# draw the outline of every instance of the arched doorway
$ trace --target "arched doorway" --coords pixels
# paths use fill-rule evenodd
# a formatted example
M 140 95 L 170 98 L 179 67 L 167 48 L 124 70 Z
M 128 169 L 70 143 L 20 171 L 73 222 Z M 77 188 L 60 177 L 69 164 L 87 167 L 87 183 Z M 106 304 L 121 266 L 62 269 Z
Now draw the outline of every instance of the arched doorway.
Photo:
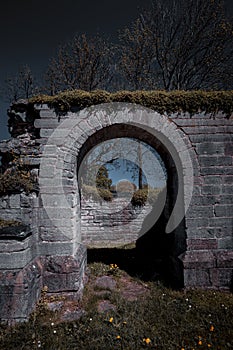
M 97 252 L 90 250 L 91 259 L 101 260 L 110 263 L 114 261 L 124 265 L 127 270 L 129 262 L 126 256 L 127 253 L 134 261 L 134 267 L 130 270 L 145 279 L 161 279 L 168 285 L 174 288 L 180 288 L 184 287 L 182 263 L 178 256 L 186 251 L 186 243 L 185 222 L 183 218 L 177 226 L 170 232 L 166 234 L 166 228 L 173 211 L 177 199 L 178 191 L 178 173 L 177 166 L 169 150 L 160 140 L 147 130 L 138 126 L 134 126 L 122 123 L 106 126 L 92 134 L 80 148 L 77 167 L 79 173 L 85 155 L 91 152 L 92 148 L 105 141 L 116 138 L 133 138 L 141 142 L 145 142 L 158 153 L 165 168 L 166 174 L 166 185 L 161 192 L 148 213 L 144 216 L 141 227 L 136 240 L 136 248 L 126 253 L 119 250 L 109 249 L 115 245 L 111 244 L 113 235 L 111 228 L 107 224 L 109 232 L 105 238 L 109 244 L 103 243 L 98 247 L 105 248 Z M 120 229 L 123 233 L 127 234 L 128 227 L 122 225 Z M 178 204 L 184 208 L 184 201 Z M 100 230 L 97 224 L 96 231 Z M 82 195 L 80 202 L 82 208 Z M 81 225 L 81 235 L 82 233 L 82 223 Z M 99 253 L 99 257 L 95 254 Z M 85 164 L 84 169 L 87 169 Z
M 166 256 L 171 253 L 176 258 L 185 251 L 185 236 L 184 217 L 192 196 L 193 180 L 193 153 L 188 137 L 166 116 L 161 115 L 152 110 L 144 108 L 139 105 L 123 103 L 107 103 L 94 106 L 69 115 L 56 129 L 47 144 L 48 152 L 42 160 L 42 171 L 41 195 L 43 202 L 43 208 L 60 234 L 60 243 L 46 244 L 46 254 L 53 254 L 58 247 L 59 254 L 71 254 L 77 257 L 83 245 L 81 232 L 80 191 L 78 183 L 78 170 L 83 159 L 88 152 L 100 142 L 115 138 L 131 137 L 148 144 L 158 152 L 164 163 L 168 173 L 167 182 L 167 194 L 161 198 L 165 201 L 159 220 L 159 230 L 163 236 L 160 240 L 149 245 L 153 253 L 156 247 L 163 247 L 162 251 L 166 251 Z M 61 150 L 55 162 L 49 153 L 53 140 L 61 145 Z M 150 219 L 144 224 L 147 233 L 152 226 Z M 142 239 L 141 249 L 142 257 L 146 255 L 143 251 L 147 243 Z M 48 174 L 47 165 L 53 163 L 52 172 Z M 51 200 L 50 195 L 53 191 L 56 195 L 57 200 Z M 48 182 L 52 175 L 54 181 L 50 182 L 49 193 L 47 192 Z M 153 259 L 145 262 L 146 266 L 151 262 L 158 263 Z M 57 206 L 58 200 L 63 206 L 58 210 Z M 167 237 L 172 237 L 167 244 Z M 174 259 L 168 260 L 167 265 Z M 158 221 L 152 219 L 153 224 Z M 147 237 L 144 233 L 141 237 Z M 69 230 L 66 229 L 69 224 Z M 64 221 L 64 213 L 66 216 Z

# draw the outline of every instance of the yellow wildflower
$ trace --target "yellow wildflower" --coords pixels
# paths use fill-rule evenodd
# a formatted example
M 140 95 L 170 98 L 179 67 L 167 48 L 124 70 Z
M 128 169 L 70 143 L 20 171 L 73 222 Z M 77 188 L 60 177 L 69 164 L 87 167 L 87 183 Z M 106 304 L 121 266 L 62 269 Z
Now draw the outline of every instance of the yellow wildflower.
M 121 336 L 119 335 L 117 335 L 116 339 L 121 339 Z
M 211 346 L 211 344 L 207 344 L 208 348 L 212 347 Z
M 113 322 L 113 318 L 112 316 L 109 320 L 110 324 L 111 323 Z
M 215 326 L 211 325 L 210 330 L 212 333 L 214 331 L 214 327 Z
M 198 345 L 202 345 L 202 341 L 200 339 L 198 342 Z
M 151 342 L 150 338 L 144 338 L 143 341 L 144 342 L 147 344 L 150 344 Z

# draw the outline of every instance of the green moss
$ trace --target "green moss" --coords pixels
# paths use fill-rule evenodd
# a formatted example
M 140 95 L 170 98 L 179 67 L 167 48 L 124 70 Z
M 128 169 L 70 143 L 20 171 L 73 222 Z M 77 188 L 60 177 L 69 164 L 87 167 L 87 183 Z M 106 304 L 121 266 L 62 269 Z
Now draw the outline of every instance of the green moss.
M 115 102 L 122 102 L 135 103 L 153 109 L 160 113 L 185 112 L 189 112 L 192 114 L 202 111 L 209 113 L 216 113 L 220 111 L 224 112 L 228 118 L 233 112 L 233 91 L 173 91 L 169 92 L 163 91 L 121 91 L 110 93 L 106 91 L 98 90 L 90 92 L 79 90 L 73 90 L 71 91 L 65 91 L 53 96 L 41 95 L 35 96 L 29 100 L 29 104 L 40 104 L 45 103 L 61 112 L 65 112 L 71 109 L 72 106 L 78 106 L 82 108 L 102 103 Z
M 32 174 L 30 170 L 30 166 L 24 163 L 21 158 L 12 151 L 11 153 L 12 159 L 11 163 L 11 167 L 6 170 L 3 174 L 0 174 L 0 196 L 3 196 L 9 194 L 15 193 L 19 193 L 23 191 L 28 194 L 33 191 L 36 187 L 36 178 Z
M 0 175 L 0 196 L 5 196 L 3 195 L 14 193 L 18 193 L 22 191 L 29 193 L 33 190 L 35 182 L 33 178 L 29 172 L 23 170 L 21 171 L 17 169 L 15 170 L 11 170 L 8 172 L 4 174 Z
M 15 226 L 19 226 L 21 223 L 19 221 L 11 220 L 5 220 L 0 218 L 0 228 L 7 227 Z

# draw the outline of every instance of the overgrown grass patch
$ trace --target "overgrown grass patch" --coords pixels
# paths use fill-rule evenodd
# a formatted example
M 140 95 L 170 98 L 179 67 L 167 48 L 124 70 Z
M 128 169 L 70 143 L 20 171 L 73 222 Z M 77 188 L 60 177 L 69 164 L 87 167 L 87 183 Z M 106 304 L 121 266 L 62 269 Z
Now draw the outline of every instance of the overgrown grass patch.
M 77 321 L 57 323 L 55 314 L 40 306 L 37 312 L 33 314 L 28 322 L 19 324 L 14 327 L 0 326 L 0 349 L 31 349 L 60 350 L 72 349 L 83 350 L 94 350 L 116 349 L 131 350 L 151 348 L 168 350 L 177 349 L 196 349 L 233 349 L 233 295 L 227 292 L 200 290 L 174 291 L 166 288 L 161 284 L 149 282 L 148 287 L 150 293 L 139 300 L 131 301 L 124 299 L 118 290 L 114 291 L 107 296 L 110 302 L 115 304 L 116 309 L 102 314 L 97 311 L 97 303 L 101 296 L 95 295 L 92 289 L 87 289 L 91 286 L 87 284 L 81 306 L 85 310 L 85 314 Z M 95 263 L 89 266 L 91 277 L 108 273 L 110 266 Z M 118 272 L 122 274 L 126 272 Z

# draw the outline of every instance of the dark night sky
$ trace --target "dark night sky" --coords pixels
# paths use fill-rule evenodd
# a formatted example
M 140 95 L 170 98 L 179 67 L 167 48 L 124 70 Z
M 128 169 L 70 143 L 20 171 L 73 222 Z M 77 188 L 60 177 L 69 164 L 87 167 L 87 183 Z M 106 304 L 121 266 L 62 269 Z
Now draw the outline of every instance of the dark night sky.
M 107 0 L 88 0 L 84 1 L 78 0 L 6 0 L 1 3 L 0 22 L 0 41 L 1 45 L 0 66 L 0 86 L 2 86 L 7 76 L 11 76 L 15 74 L 20 64 L 28 64 L 36 76 L 43 74 L 50 58 L 55 55 L 58 45 L 71 39 L 75 33 L 84 33 L 92 35 L 98 32 L 105 35 L 113 40 L 116 39 L 118 30 L 127 25 L 136 18 L 141 8 L 146 7 L 150 4 L 150 0 L 117 0 L 113 1 Z M 7 130 L 7 121 L 6 110 L 9 105 L 0 98 L 0 140 L 9 137 Z M 227 11 L 233 15 L 233 0 L 225 0 L 227 5 Z

